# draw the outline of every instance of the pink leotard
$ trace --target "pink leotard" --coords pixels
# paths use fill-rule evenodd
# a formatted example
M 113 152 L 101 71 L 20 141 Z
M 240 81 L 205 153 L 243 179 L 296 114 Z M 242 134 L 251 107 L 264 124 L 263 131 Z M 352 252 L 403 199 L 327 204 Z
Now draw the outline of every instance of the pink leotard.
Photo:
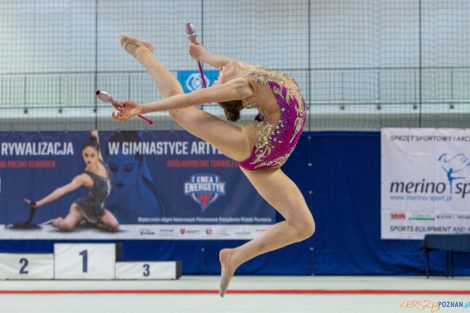
M 240 166 L 249 170 L 255 170 L 267 168 L 279 167 L 284 164 L 294 149 L 299 139 L 305 123 L 306 118 L 305 103 L 298 86 L 294 79 L 290 76 L 286 74 L 273 71 L 259 66 L 256 71 L 249 74 L 255 83 L 270 87 L 276 99 L 280 109 L 281 116 L 276 126 L 265 120 L 266 114 L 258 105 L 243 100 L 243 104 L 245 108 L 257 108 L 259 113 L 255 119 L 256 137 L 256 143 L 249 158 L 239 163 Z

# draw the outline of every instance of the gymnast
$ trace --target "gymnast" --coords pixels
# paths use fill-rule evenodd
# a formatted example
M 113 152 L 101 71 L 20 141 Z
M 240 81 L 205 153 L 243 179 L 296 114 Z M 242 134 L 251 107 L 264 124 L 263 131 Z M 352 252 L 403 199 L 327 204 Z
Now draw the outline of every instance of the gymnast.
M 82 148 L 82 156 L 85 163 L 86 167 L 84 172 L 76 176 L 67 184 L 56 189 L 41 200 L 35 201 L 24 199 L 33 209 L 37 208 L 53 201 L 72 191 L 73 191 L 84 185 L 89 191 L 87 195 L 73 202 L 69 208 L 69 212 L 65 218 L 59 217 L 52 220 L 52 225 L 63 231 L 72 231 L 77 225 L 86 226 L 94 226 L 103 230 L 111 232 L 116 232 L 119 228 L 119 224 L 116 218 L 111 212 L 104 208 L 104 202 L 110 193 L 112 184 L 112 175 L 107 165 L 105 164 L 101 155 L 99 142 L 98 131 L 94 130 L 89 138 L 84 144 Z
M 308 238 L 313 235 L 315 228 L 314 220 L 302 194 L 297 186 L 281 169 L 299 140 L 306 118 L 305 103 L 297 84 L 289 75 L 210 53 L 197 41 L 190 43 L 189 52 L 192 58 L 198 61 L 207 63 L 219 70 L 219 75 L 212 87 L 198 90 L 185 95 L 177 79 L 153 56 L 154 47 L 149 43 L 122 34 L 119 35 L 120 45 L 147 70 L 163 97 L 161 100 L 141 105 L 132 101 L 122 101 L 123 107 L 114 106 L 119 112 L 113 114 L 114 119 L 124 121 L 134 116 L 151 112 L 168 111 L 171 117 L 182 127 L 193 135 L 210 143 L 229 158 L 239 162 L 239 167 L 260 195 L 286 219 L 271 226 L 261 234 L 243 245 L 230 249 L 222 249 L 219 253 L 221 268 L 220 296 L 223 297 L 230 281 L 238 267 L 245 262 L 259 255 Z M 227 120 L 233 122 L 240 118 L 240 110 L 244 108 L 256 108 L 259 112 L 254 121 L 244 125 L 234 125 L 224 121 L 196 107 L 198 105 L 217 101 L 224 110 Z

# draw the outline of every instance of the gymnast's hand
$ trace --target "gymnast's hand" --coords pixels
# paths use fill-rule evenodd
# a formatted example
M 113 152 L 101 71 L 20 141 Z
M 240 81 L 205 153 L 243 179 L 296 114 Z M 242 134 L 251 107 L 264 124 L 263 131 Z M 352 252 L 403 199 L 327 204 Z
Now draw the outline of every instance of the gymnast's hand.
M 31 208 L 35 208 L 39 207 L 39 206 L 36 201 L 32 201 L 28 199 L 25 198 L 24 201 L 29 205 L 30 205 Z
M 191 57 L 197 61 L 203 61 L 202 58 L 202 57 L 205 52 L 205 50 L 203 46 L 197 41 L 194 43 L 191 42 L 189 46 L 189 53 Z
M 113 112 L 112 115 L 113 118 L 120 121 L 126 121 L 132 117 L 138 115 L 142 113 L 142 106 L 139 104 L 135 102 L 131 101 L 121 101 L 122 106 L 120 106 L 114 105 L 114 106 L 118 111 L 117 113 Z

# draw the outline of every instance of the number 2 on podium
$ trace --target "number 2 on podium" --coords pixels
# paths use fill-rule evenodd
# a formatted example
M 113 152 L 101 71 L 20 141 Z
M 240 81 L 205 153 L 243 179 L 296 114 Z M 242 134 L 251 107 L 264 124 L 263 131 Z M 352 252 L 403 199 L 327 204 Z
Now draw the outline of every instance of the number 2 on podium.
M 23 265 L 21 268 L 19 272 L 19 274 L 29 274 L 29 273 L 26 269 L 27 266 L 29 262 L 28 263 L 28 259 L 24 258 L 21 258 L 19 261 L 20 264 L 24 264 Z

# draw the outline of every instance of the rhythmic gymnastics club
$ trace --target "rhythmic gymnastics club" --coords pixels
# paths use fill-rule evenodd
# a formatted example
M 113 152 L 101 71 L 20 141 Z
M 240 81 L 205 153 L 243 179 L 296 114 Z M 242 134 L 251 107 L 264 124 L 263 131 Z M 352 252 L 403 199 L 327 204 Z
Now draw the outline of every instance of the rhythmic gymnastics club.
M 97 90 L 95 94 L 98 99 L 104 102 L 110 102 L 114 105 L 119 107 L 123 107 L 123 104 L 120 102 L 113 99 L 109 92 L 102 90 Z M 147 118 L 142 115 L 138 115 L 138 116 L 146 121 L 151 125 L 152 125 L 154 121 Z
M 186 34 L 186 35 L 188 38 L 192 43 L 196 43 L 196 36 L 195 29 L 192 23 L 187 23 L 185 28 Z M 202 81 L 205 89 L 206 87 L 207 89 L 206 83 L 204 77 L 203 70 L 200 62 L 198 61 L 197 61 L 199 69 L 201 76 Z

